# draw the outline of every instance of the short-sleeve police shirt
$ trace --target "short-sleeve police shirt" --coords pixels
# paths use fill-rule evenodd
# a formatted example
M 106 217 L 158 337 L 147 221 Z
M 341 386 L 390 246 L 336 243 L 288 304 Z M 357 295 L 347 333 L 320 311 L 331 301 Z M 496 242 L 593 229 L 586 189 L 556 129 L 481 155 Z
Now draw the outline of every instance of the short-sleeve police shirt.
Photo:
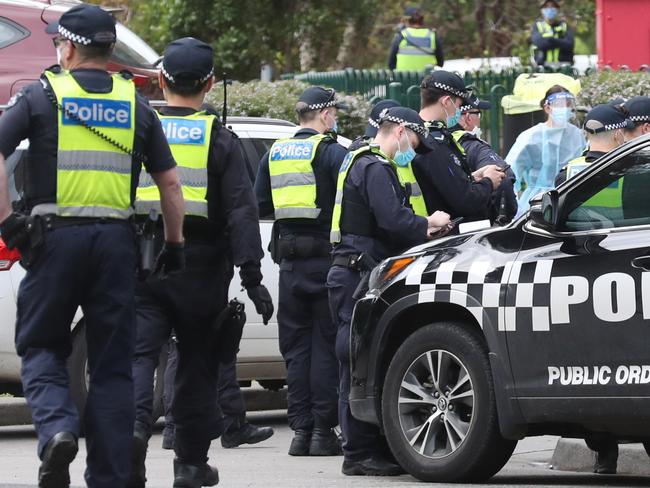
M 30 143 L 26 165 L 25 197 L 28 209 L 40 203 L 54 203 L 56 199 L 56 162 L 58 138 L 57 112 L 45 91 L 46 82 L 42 81 L 28 85 L 10 101 L 10 106 L 0 117 L 0 153 L 6 158 L 11 155 L 23 139 L 29 139 Z M 146 155 L 145 169 L 150 173 L 162 172 L 174 167 L 175 163 L 165 137 L 159 120 L 145 98 L 136 93 L 135 119 L 136 123 L 134 151 Z M 89 93 L 109 93 L 112 89 L 112 78 L 107 72 L 96 69 L 76 69 L 71 72 L 76 81 Z M 141 166 L 141 162 L 133 161 L 132 182 L 132 200 L 134 197 Z

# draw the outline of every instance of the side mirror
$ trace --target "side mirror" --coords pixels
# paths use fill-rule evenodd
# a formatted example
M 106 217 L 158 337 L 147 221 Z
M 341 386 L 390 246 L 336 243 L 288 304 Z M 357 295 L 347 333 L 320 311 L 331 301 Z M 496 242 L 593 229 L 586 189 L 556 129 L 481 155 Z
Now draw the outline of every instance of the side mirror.
M 555 190 L 550 190 L 543 194 L 540 202 L 531 207 L 530 218 L 537 226 L 550 231 L 554 230 L 557 226 L 559 213 L 558 196 L 558 192 Z

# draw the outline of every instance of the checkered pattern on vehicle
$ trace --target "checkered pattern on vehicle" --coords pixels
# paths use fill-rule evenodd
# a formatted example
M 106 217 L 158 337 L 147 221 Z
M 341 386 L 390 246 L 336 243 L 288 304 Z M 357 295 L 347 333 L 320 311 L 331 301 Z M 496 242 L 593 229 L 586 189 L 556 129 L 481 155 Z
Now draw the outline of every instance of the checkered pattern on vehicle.
M 515 331 L 516 327 L 536 331 L 548 331 L 550 327 L 550 283 L 553 260 L 541 260 L 534 262 L 508 261 L 505 266 L 494 269 L 489 261 L 476 260 L 466 269 L 458 269 L 458 262 L 450 261 L 440 263 L 435 271 L 426 271 L 427 267 L 436 266 L 430 261 L 422 260 L 413 265 L 405 280 L 405 285 L 418 286 L 418 303 L 443 302 L 451 303 L 464 307 L 473 315 L 481 327 L 486 323 L 496 324 L 499 331 Z

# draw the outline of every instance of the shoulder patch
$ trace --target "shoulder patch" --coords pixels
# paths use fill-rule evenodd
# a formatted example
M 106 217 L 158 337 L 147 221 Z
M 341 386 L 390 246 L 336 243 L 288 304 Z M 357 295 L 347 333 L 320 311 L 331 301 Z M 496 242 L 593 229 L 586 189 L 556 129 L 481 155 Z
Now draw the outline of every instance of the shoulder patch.
M 8 109 L 14 106 L 23 95 L 23 93 L 21 89 L 20 91 L 13 95 L 10 99 L 7 104 L 7 109 Z

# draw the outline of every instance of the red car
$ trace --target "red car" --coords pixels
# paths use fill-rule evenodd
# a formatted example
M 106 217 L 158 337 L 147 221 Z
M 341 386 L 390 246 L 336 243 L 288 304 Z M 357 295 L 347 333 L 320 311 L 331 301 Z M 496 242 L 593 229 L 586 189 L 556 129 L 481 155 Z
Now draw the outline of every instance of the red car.
M 65 11 L 82 2 L 74 0 L 52 0 L 48 1 L 30 0 L 0 0 L 0 105 L 6 104 L 10 98 L 24 86 L 37 80 L 44 69 L 56 63 L 56 52 L 52 42 L 53 36 L 45 32 L 45 28 L 48 23 L 57 20 Z M 143 40 L 120 23 L 117 23 L 117 43 L 108 69 L 117 72 L 125 69 L 134 74 L 134 80 L 141 93 L 151 99 L 162 99 L 162 94 L 157 82 L 158 71 L 155 67 L 159 59 L 158 54 Z

